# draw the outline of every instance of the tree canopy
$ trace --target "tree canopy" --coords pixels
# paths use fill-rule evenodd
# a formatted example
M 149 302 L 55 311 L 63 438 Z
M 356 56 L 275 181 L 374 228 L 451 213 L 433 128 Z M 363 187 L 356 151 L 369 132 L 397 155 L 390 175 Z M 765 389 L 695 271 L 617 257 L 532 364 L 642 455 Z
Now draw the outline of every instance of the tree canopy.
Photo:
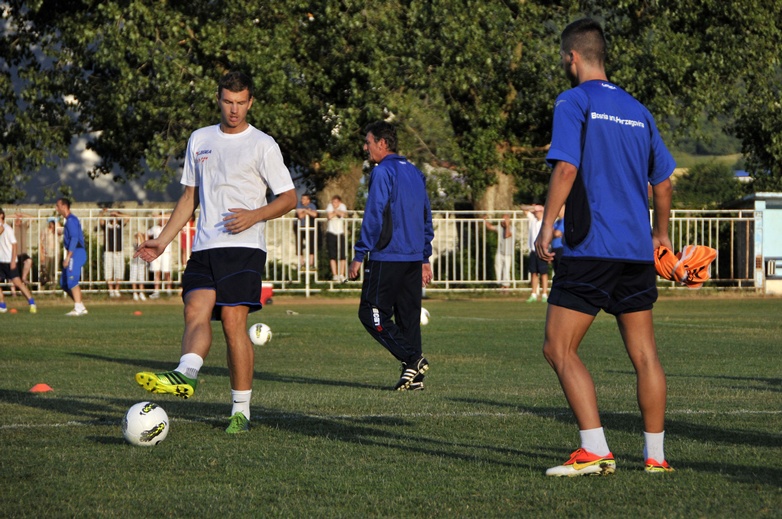
M 91 175 L 116 174 L 118 181 L 143 176 L 154 187 L 177 179 L 188 136 L 195 128 L 217 122 L 216 85 L 221 72 L 236 67 L 254 76 L 257 90 L 249 121 L 277 139 L 290 165 L 306 173 L 317 187 L 363 161 L 361 128 L 373 119 L 391 119 L 400 126 L 400 150 L 417 162 L 456 170 L 477 198 L 500 171 L 513 175 L 521 200 L 544 195 L 549 172 L 543 160 L 550 137 L 553 99 L 568 85 L 559 66 L 559 34 L 567 23 L 586 14 L 603 21 L 609 41 L 609 77 L 648 106 L 665 133 L 668 116 L 681 122 L 676 131 L 696 134 L 703 115 L 732 122 L 728 130 L 740 140 L 748 168 L 762 189 L 782 188 L 782 107 L 780 103 L 780 66 L 776 48 L 782 26 L 782 0 L 621 1 L 609 6 L 597 1 L 565 2 L 486 0 L 320 0 L 235 1 L 195 0 L 7 0 L 0 4 L 0 104 L 4 114 L 0 155 L 0 204 L 23 199 L 22 182 L 30 173 L 64 155 L 75 136 L 89 135 L 89 145 L 102 159 Z

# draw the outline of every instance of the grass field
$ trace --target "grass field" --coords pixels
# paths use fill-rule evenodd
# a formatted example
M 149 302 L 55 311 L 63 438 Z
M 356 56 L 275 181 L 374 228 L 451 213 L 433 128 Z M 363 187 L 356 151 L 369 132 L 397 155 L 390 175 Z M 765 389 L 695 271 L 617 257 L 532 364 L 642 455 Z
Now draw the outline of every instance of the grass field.
M 88 303 L 90 316 L 68 319 L 63 302 L 41 300 L 39 313 L 31 316 L 16 298 L 19 314 L 0 314 L 0 517 L 519 517 L 568 516 L 663 517 L 779 517 L 782 504 L 782 425 L 781 298 L 663 297 L 655 311 L 660 354 L 668 376 L 669 391 L 666 453 L 677 473 L 653 476 L 643 473 L 641 424 L 636 405 L 633 373 L 612 318 L 601 313 L 584 341 L 581 353 L 595 378 L 609 444 L 618 461 L 617 474 L 602 478 L 545 478 L 544 469 L 563 462 L 578 445 L 577 429 L 555 377 L 540 353 L 546 305 L 509 300 L 426 300 L 433 319 L 423 331 L 425 352 L 431 364 L 425 392 L 399 393 L 388 390 L 398 377 L 398 364 L 359 326 L 354 300 L 279 298 L 250 320 L 267 322 L 275 332 L 271 344 L 257 348 L 251 432 L 230 438 L 223 431 L 230 410 L 224 341 L 217 325 L 213 349 L 203 368 L 195 396 L 186 401 L 164 396 L 153 396 L 171 418 L 169 438 L 154 448 L 131 447 L 123 441 L 119 423 L 128 407 L 149 397 L 132 379 L 135 371 L 173 369 L 179 356 L 181 304 Z M 54 391 L 35 395 L 27 391 L 38 382 L 50 385 Z

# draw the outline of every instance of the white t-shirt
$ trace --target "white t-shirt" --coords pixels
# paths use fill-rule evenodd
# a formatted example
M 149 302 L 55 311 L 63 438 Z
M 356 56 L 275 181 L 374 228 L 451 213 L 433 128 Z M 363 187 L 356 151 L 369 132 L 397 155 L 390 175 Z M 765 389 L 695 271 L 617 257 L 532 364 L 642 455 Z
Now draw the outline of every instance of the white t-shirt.
M 528 212 L 527 214 L 529 225 L 528 245 L 531 252 L 535 250 L 535 241 L 541 229 L 542 225 L 542 219 L 538 220 L 533 212 Z
M 514 251 L 515 233 L 515 229 L 512 222 L 508 222 L 510 229 L 510 236 L 506 238 L 505 235 L 506 229 L 502 226 L 502 222 L 496 224 L 498 245 L 497 254 L 505 256 L 512 256 Z
M 338 215 L 334 215 L 334 217 L 328 220 L 327 225 L 327 231 L 328 233 L 340 235 L 344 233 L 344 224 L 343 217 Z M 339 211 L 346 212 L 347 208 L 344 203 L 340 203 L 336 210 L 331 202 L 327 205 L 326 213 L 332 213 Z
M 181 183 L 186 186 L 199 186 L 200 212 L 192 251 L 223 247 L 245 247 L 266 250 L 265 233 L 265 222 L 258 222 L 249 229 L 237 234 L 226 232 L 223 220 L 235 208 L 253 210 L 267 205 L 266 197 L 268 188 L 276 195 L 294 188 L 290 173 L 284 163 L 279 147 L 272 137 L 251 126 L 239 134 L 222 133 L 219 124 L 198 129 L 189 138 Z
M 7 224 L 3 224 L 4 232 L 0 236 L 0 263 L 9 263 L 10 265 L 13 255 L 13 244 L 17 243 L 13 228 Z

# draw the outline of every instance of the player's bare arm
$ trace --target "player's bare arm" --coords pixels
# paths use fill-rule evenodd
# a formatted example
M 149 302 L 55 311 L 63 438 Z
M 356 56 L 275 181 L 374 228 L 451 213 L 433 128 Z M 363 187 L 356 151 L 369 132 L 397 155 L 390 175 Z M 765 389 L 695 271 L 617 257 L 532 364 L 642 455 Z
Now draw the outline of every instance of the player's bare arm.
M 140 244 L 138 249 L 133 257 L 139 257 L 145 261 L 150 262 L 162 254 L 168 245 L 178 234 L 194 213 L 199 204 L 198 186 L 186 186 L 184 191 L 177 203 L 171 216 L 157 239 L 147 240 Z
M 550 246 L 553 239 L 553 225 L 561 208 L 565 203 L 575 181 L 578 170 L 575 165 L 559 160 L 554 167 L 550 179 L 548 196 L 545 205 L 541 229 L 535 244 L 535 250 L 538 257 L 545 261 L 552 261 L 555 257 L 550 250 Z
M 279 195 L 270 203 L 263 207 L 255 209 L 229 208 L 230 214 L 224 218 L 225 228 L 234 235 L 248 229 L 258 222 L 271 220 L 280 217 L 295 208 L 297 200 L 295 190 L 290 190 L 284 192 Z
M 673 189 L 670 178 L 652 187 L 654 215 L 653 218 L 653 243 L 654 249 L 662 245 L 672 250 L 672 246 L 669 235 L 669 223 Z

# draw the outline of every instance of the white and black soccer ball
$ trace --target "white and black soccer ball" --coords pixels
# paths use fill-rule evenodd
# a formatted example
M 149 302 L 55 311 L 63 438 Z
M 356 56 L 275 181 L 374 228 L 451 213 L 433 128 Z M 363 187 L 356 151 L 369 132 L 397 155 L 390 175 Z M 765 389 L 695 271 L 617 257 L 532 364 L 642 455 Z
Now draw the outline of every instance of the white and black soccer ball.
M 249 336 L 251 341 L 254 345 L 261 346 L 266 344 L 270 342 L 272 338 L 272 332 L 271 328 L 267 325 L 263 323 L 258 323 L 251 326 L 248 331 Z
M 422 307 L 421 309 L 421 313 L 420 324 L 422 325 L 426 325 L 429 323 L 430 319 L 430 314 L 428 310 Z
M 151 446 L 156 445 L 161 442 L 167 437 L 169 430 L 169 420 L 166 412 L 161 407 L 154 403 L 146 401 L 135 404 L 128 410 L 123 420 L 122 427 L 123 435 L 127 442 L 136 446 Z

